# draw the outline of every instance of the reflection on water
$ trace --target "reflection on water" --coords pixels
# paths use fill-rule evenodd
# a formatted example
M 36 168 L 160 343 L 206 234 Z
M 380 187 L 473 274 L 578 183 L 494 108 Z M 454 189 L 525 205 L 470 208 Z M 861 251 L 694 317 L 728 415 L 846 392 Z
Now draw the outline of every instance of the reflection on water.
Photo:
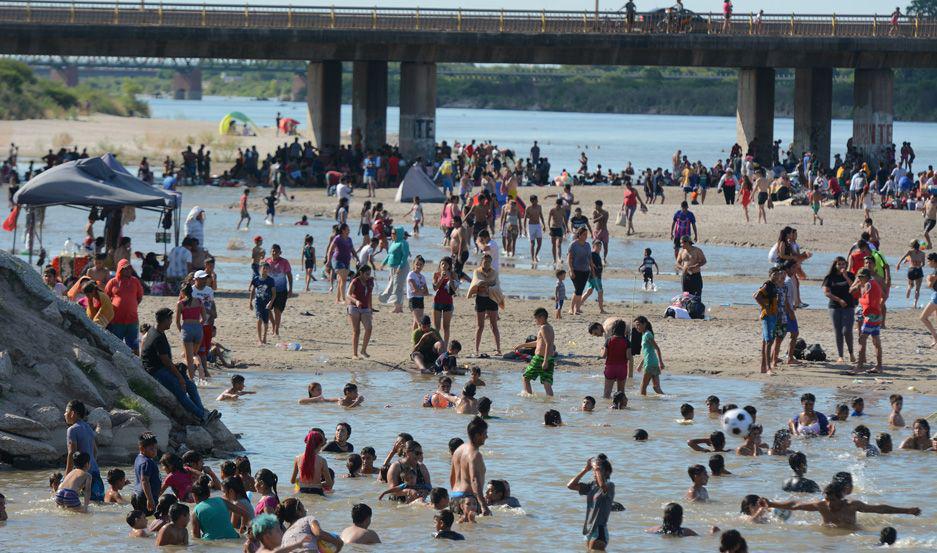
M 501 418 L 490 422 L 488 443 L 483 447 L 489 478 L 506 478 L 524 510 L 517 512 L 498 511 L 475 526 L 461 527 L 468 539 L 460 551 L 573 551 L 581 549 L 584 500 L 564 487 L 588 457 L 605 452 L 613 463 L 617 498 L 628 511 L 613 514 L 609 526 L 613 550 L 674 551 L 675 541 L 643 533 L 645 527 L 658 524 L 664 503 L 681 500 L 689 485 L 686 466 L 706 463 L 709 455 L 691 452 L 684 443 L 690 438 L 708 436 L 718 425 L 705 414 L 704 398 L 714 392 L 726 403 L 754 404 L 767 441 L 798 411 L 801 389 L 715 378 L 664 376 L 662 384 L 667 396 L 642 398 L 629 386 L 629 410 L 612 412 L 601 398 L 594 414 L 575 411 L 584 395 L 601 395 L 602 380 L 598 360 L 572 359 L 593 372 L 570 372 L 559 365 L 556 375 L 557 399 L 519 397 L 521 364 L 510 364 L 501 372 L 482 375 L 488 384 L 477 395 L 493 399 L 493 413 Z M 246 373 L 248 386 L 258 394 L 222 407 L 225 422 L 242 437 L 255 471 L 266 466 L 279 475 L 281 496 L 290 495 L 288 481 L 293 456 L 301 452 L 303 438 L 310 427 L 319 426 L 330 436 L 336 423 L 346 420 L 354 428 L 350 438 L 357 451 L 371 445 L 382 460 L 398 432 L 409 431 L 422 445 L 434 485 L 448 485 L 448 439 L 464 435 L 468 416 L 419 407 L 423 394 L 435 388 L 432 379 L 382 370 L 330 374 Z M 749 492 L 785 499 L 779 488 L 790 472 L 785 457 L 740 458 L 727 453 L 725 463 L 734 476 L 710 479 L 710 504 L 686 504 L 685 525 L 703 533 L 711 525 L 741 530 L 755 551 L 870 550 L 882 525 L 896 526 L 900 537 L 916 540 L 910 550 L 923 550 L 937 542 L 937 522 L 930 485 L 920 486 L 921 463 L 933 466 L 933 453 L 901 452 L 867 460 L 858 458 L 849 438 L 854 419 L 843 424 L 833 439 L 795 440 L 792 447 L 808 454 L 810 477 L 823 485 L 839 470 L 853 471 L 856 483 L 855 497 L 866 501 L 922 506 L 922 517 L 870 515 L 859 518 L 866 530 L 853 535 L 821 530 L 813 513 L 794 514 L 789 522 L 752 525 L 738 519 L 739 501 Z M 0 471 L 0 490 L 6 495 L 11 519 L 0 533 L 0 547 L 5 551 L 25 550 L 19 539 L 39 540 L 48 551 L 80 550 L 121 551 L 145 542 L 128 538 L 122 508 L 94 507 L 91 517 L 58 512 L 47 497 L 47 471 Z M 449 550 L 431 540 L 432 518 L 428 508 L 376 501 L 382 487 L 372 479 L 337 479 L 336 492 L 327 498 L 302 498 L 327 530 L 339 531 L 350 522 L 350 506 L 363 500 L 375 509 L 372 527 L 383 537 L 385 550 Z M 337 395 L 345 381 L 357 382 L 366 399 L 361 408 L 347 411 L 334 405 L 299 406 L 296 402 L 312 379 L 322 383 L 326 395 Z M 888 397 L 880 393 L 865 394 L 867 416 L 862 420 L 875 434 L 887 430 Z M 904 400 L 907 421 L 937 410 L 937 400 L 912 395 Z M 681 551 L 715 551 L 716 539 L 708 536 L 678 543 Z M 685 426 L 674 423 L 683 402 L 694 404 L 698 417 L 694 424 Z M 827 412 L 842 399 L 827 390 L 810 390 L 818 395 L 818 408 Z M 558 408 L 566 425 L 558 429 L 542 426 L 543 411 Z M 195 551 L 240 550 L 238 543 L 193 546 Z M 328 461 L 339 475 L 345 473 L 343 456 L 329 454 Z M 648 430 L 651 440 L 639 444 L 630 438 L 636 427 Z M 909 433 L 903 429 L 892 434 L 896 443 Z M 204 391 L 205 397 L 217 395 L 219 388 Z M 458 377 L 454 389 L 460 389 L 465 377 Z

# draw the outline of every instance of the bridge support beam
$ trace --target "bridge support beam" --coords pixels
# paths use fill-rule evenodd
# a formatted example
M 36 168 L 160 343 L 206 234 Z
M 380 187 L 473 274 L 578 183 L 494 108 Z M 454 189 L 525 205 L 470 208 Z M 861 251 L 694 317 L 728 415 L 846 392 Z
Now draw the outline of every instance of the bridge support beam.
M 77 65 L 62 65 L 53 67 L 50 70 L 50 79 L 63 84 L 67 87 L 76 87 L 79 83 L 79 73 Z
M 353 63 L 352 106 L 352 144 L 356 146 L 359 139 L 365 151 L 376 149 L 381 147 L 386 143 L 388 75 L 388 65 L 386 61 L 362 61 Z
M 399 141 L 400 151 L 405 158 L 412 160 L 419 156 L 425 159 L 433 159 L 435 154 L 435 118 L 437 83 L 437 67 L 435 63 L 402 62 L 400 72 L 400 96 L 399 100 L 400 110 Z
M 201 68 L 197 68 L 180 69 L 175 72 L 172 79 L 172 88 L 174 100 L 202 100 L 202 75 Z
M 338 149 L 341 139 L 342 65 L 340 61 L 328 60 L 329 61 L 310 62 L 307 67 L 307 95 L 306 99 L 308 108 L 309 127 L 313 134 L 313 140 L 316 146 L 323 150 Z
M 739 70 L 737 104 L 737 141 L 744 151 L 752 150 L 755 161 L 765 167 L 771 167 L 772 155 L 775 91 L 775 70 L 771 68 L 744 68 Z
M 291 101 L 298 102 L 306 101 L 307 97 L 307 78 L 305 74 L 297 73 L 293 75 L 291 87 L 291 93 L 290 95 Z
M 853 146 L 863 155 L 863 159 L 869 161 L 871 167 L 878 167 L 879 163 L 885 159 L 885 149 L 893 143 L 894 106 L 893 101 L 894 73 L 892 69 L 856 69 L 854 79 L 853 138 Z
M 807 151 L 811 151 L 819 167 L 829 167 L 830 163 L 833 68 L 797 68 L 795 72 L 794 123 L 793 147 L 795 156 L 799 156 Z

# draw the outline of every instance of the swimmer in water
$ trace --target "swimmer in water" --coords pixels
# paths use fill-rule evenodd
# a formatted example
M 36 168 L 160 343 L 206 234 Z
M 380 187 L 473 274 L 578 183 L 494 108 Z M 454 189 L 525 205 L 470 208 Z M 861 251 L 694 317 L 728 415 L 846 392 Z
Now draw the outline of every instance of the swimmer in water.
M 417 471 L 414 469 L 400 471 L 401 483 L 386 490 L 379 495 L 378 500 L 383 499 L 386 495 L 391 495 L 406 503 L 421 500 L 423 496 L 423 490 L 416 489 L 417 477 Z
M 788 429 L 781 429 L 776 432 L 774 436 L 772 447 L 769 449 L 768 454 L 772 456 L 788 456 L 794 453 L 790 450 L 791 440 L 791 435 Z
M 643 442 L 649 440 L 649 435 L 647 431 L 643 429 L 636 429 L 633 434 L 633 437 L 635 441 Z
M 351 408 L 359 406 L 364 400 L 364 396 L 359 395 L 357 385 L 351 383 L 347 383 L 343 388 L 343 398 L 338 402 L 342 407 Z
M 363 447 L 360 453 L 362 462 L 362 466 L 359 472 L 363 475 L 377 474 L 381 471 L 373 465 L 376 459 L 376 453 L 373 447 Z
M 627 408 L 628 402 L 625 392 L 621 391 L 615 393 L 612 398 L 612 404 L 609 409 L 620 410 L 624 410 Z
M 704 465 L 693 465 L 688 468 L 688 475 L 693 485 L 687 490 L 686 499 L 693 502 L 705 502 L 709 500 L 708 490 L 705 487 L 709 480 L 709 476 Z
M 480 367 L 474 366 L 471 369 L 471 377 L 469 381 L 477 387 L 486 386 L 485 381 L 480 378 L 481 372 Z
M 779 509 L 819 512 L 824 525 L 853 530 L 858 529 L 856 514 L 860 512 L 883 514 L 904 514 L 916 516 L 921 515 L 921 509 L 917 507 L 902 508 L 885 504 L 871 505 L 860 501 L 846 499 L 846 495 L 851 491 L 851 484 L 834 478 L 832 482 L 824 488 L 824 499 L 812 502 L 803 502 L 791 501 L 783 502 L 765 501 L 768 507 Z
M 707 406 L 708 414 L 711 418 L 716 418 L 720 417 L 722 413 L 720 409 L 720 399 L 714 395 L 710 395 L 706 400 L 705 405 Z
M 814 410 L 816 399 L 812 393 L 806 393 L 801 396 L 801 400 L 803 411 L 789 422 L 789 429 L 793 435 L 812 437 L 813 436 L 822 436 L 833 437 L 835 434 L 835 425 L 831 424 L 825 415 Z
M 795 475 L 787 479 L 781 489 L 787 492 L 800 493 L 818 493 L 820 489 L 816 482 L 808 478 L 803 478 L 807 471 L 807 456 L 799 451 L 790 455 L 787 459 Z
M 708 464 L 713 477 L 715 477 L 732 475 L 732 473 L 725 468 L 725 458 L 720 454 L 715 454 L 710 457 Z
M 554 409 L 550 409 L 544 413 L 544 425 L 550 427 L 557 427 L 562 426 L 562 422 L 560 412 Z
M 699 536 L 699 534 L 693 530 L 682 526 L 683 518 L 683 509 L 681 505 L 676 503 L 669 503 L 664 507 L 663 521 L 662 525 L 649 528 L 645 532 L 676 537 L 688 537 Z
M 889 426 L 902 428 L 905 426 L 905 422 L 901 414 L 901 412 L 903 405 L 903 397 L 898 394 L 892 394 L 889 398 L 890 404 L 892 409 L 888 419 Z
M 436 510 L 440 511 L 448 508 L 450 501 L 448 492 L 445 488 L 439 487 L 431 489 L 425 500 L 426 504 Z
M 758 524 L 763 524 L 768 522 L 768 506 L 765 499 L 755 495 L 751 494 L 746 496 L 741 500 L 740 513 L 746 516 L 750 522 Z
M 122 497 L 120 492 L 128 483 L 124 470 L 114 468 L 107 471 L 107 481 L 110 487 L 105 494 L 104 501 L 106 503 L 126 504 L 129 502 Z
M 596 402 L 594 397 L 590 396 L 585 396 L 582 401 L 580 408 L 581 412 L 593 412 Z
M 457 399 L 455 409 L 456 413 L 463 414 L 474 415 L 478 414 L 478 401 L 475 397 L 476 391 L 476 386 L 470 382 L 467 382 L 463 388 L 462 394 Z
M 487 397 L 481 397 L 478 402 L 478 413 L 482 418 L 483 420 L 498 419 L 501 417 L 490 415 L 490 411 L 492 404 L 492 400 Z
M 760 441 L 763 430 L 762 425 L 755 424 L 750 427 L 748 434 L 744 439 L 743 443 L 736 450 L 736 454 L 742 456 L 758 456 L 762 454 L 761 449 L 768 447 Z
M 720 431 L 715 431 L 707 438 L 697 438 L 686 441 L 688 446 L 695 451 L 708 453 L 715 452 L 726 452 L 725 445 L 725 435 Z M 704 445 L 708 446 L 713 449 L 701 447 Z
M 510 484 L 505 480 L 492 480 L 488 482 L 485 491 L 485 499 L 489 506 L 504 506 L 508 508 L 521 508 L 520 502 L 510 494 Z
M 446 408 L 450 406 L 454 406 L 458 400 L 458 397 L 450 393 L 452 385 L 452 379 L 447 376 L 442 376 L 438 381 L 438 387 L 436 391 L 430 394 L 424 395 L 422 406 L 428 408 Z
M 586 537 L 589 550 L 605 550 L 609 542 L 608 519 L 611 512 L 615 493 L 615 485 L 609 480 L 612 473 L 612 467 L 607 458 L 601 459 L 594 459 L 590 458 L 583 469 L 566 485 L 568 489 L 575 491 L 579 494 L 588 498 L 586 516 L 582 532 Z M 594 480 L 587 484 L 580 481 L 589 471 L 593 472 Z
M 871 434 L 869 429 L 864 425 L 860 425 L 855 427 L 852 434 L 852 439 L 856 448 L 860 449 L 865 457 L 880 456 L 880 451 L 875 445 L 871 443 Z
M 893 444 L 891 435 L 888 433 L 880 433 L 876 438 L 876 444 L 881 454 L 885 454 L 893 452 Z
M 299 400 L 299 404 L 310 404 L 328 402 L 333 403 L 337 403 L 341 401 L 341 398 L 327 398 L 322 396 L 323 392 L 321 384 L 317 382 L 312 382 L 307 387 L 307 398 L 303 398 Z
M 676 421 L 680 424 L 692 424 L 694 419 L 694 408 L 689 403 L 685 403 L 680 406 L 680 413 L 683 418 Z
M 926 419 L 920 418 L 914 421 L 912 427 L 912 435 L 904 440 L 899 448 L 901 449 L 927 450 L 931 447 L 930 430 L 929 424 Z

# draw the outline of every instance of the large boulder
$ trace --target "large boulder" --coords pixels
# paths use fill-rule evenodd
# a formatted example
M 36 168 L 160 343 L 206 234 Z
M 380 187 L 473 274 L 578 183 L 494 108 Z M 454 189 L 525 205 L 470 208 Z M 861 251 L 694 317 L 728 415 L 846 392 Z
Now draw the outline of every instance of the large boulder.
M 46 442 L 0 431 L 0 459 L 17 467 L 28 468 L 56 463 L 60 457 L 59 451 Z
M 185 427 L 185 445 L 190 449 L 202 453 L 209 453 L 213 449 L 214 443 L 213 436 L 203 427 L 190 425 Z
M 95 440 L 98 446 L 103 447 L 109 446 L 113 441 L 112 422 L 110 414 L 104 408 L 99 407 L 92 410 L 86 417 L 86 421 L 96 432 Z
M 112 429 L 113 438 L 109 447 L 99 449 L 98 459 L 99 463 L 128 463 L 132 461 L 139 449 L 138 444 L 139 436 L 148 430 L 141 417 L 137 416 L 132 416 Z
M 240 443 L 235 435 L 222 423 L 220 419 L 216 419 L 203 427 L 212 435 L 215 451 L 233 452 L 243 451 L 243 447 Z
M 0 431 L 42 441 L 50 441 L 52 436 L 48 428 L 36 421 L 28 418 L 8 413 L 4 413 L 0 418 Z

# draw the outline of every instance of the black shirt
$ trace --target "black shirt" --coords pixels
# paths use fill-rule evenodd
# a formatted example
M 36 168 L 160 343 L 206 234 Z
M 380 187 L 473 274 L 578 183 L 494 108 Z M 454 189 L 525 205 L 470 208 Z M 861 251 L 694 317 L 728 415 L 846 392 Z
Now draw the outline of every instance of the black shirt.
M 148 373 L 152 374 L 165 367 L 160 357 L 163 353 L 171 358 L 171 347 L 164 333 L 159 331 L 152 327 L 144 338 L 141 354 L 141 360 L 144 368 Z
M 795 476 L 787 480 L 783 485 L 782 490 L 786 492 L 803 493 L 817 493 L 821 491 L 820 488 L 815 481 L 806 478 Z
M 349 453 L 354 452 L 354 446 L 350 443 L 346 442 L 344 450 L 342 447 L 337 441 L 332 440 L 327 443 L 324 447 L 322 451 L 326 452 L 335 453 Z
M 442 530 L 435 533 L 434 536 L 435 539 L 445 539 L 459 541 L 465 539 L 463 535 L 457 532 L 450 530 Z
M 850 286 L 848 280 L 841 274 L 837 273 L 832 275 L 827 275 L 822 282 L 823 286 L 829 288 L 831 294 L 835 297 L 846 301 L 846 308 L 853 308 L 856 304 L 856 300 L 849 291 Z M 828 308 L 845 308 L 837 302 L 830 300 L 828 304 Z M 850 278 L 854 278 L 853 272 L 848 273 Z
M 602 260 L 602 256 L 596 252 L 592 252 L 591 255 L 592 262 L 594 266 L 594 277 L 599 280 L 602 276 L 603 266 Z

